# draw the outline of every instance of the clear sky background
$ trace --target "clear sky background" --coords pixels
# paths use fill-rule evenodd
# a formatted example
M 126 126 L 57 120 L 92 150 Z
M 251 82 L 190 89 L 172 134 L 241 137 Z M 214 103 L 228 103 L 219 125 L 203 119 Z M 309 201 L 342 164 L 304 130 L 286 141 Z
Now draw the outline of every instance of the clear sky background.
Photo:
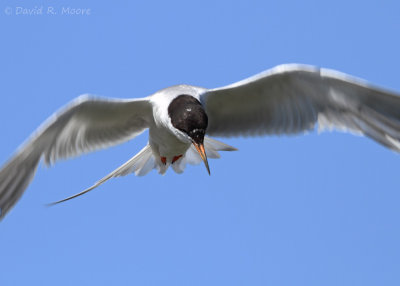
M 337 132 L 318 134 L 314 132 L 305 136 L 220 139 L 238 148 L 239 152 L 223 153 L 220 160 L 210 160 L 211 177 L 202 165 L 188 167 L 182 176 L 169 170 L 164 177 L 154 171 L 145 177 L 130 176 L 111 180 L 93 192 L 67 203 L 49 208 L 43 205 L 83 190 L 137 153 L 147 143 L 147 133 L 126 144 L 59 163 L 50 169 L 40 164 L 35 178 L 18 204 L 0 224 L 0 285 L 350 285 L 400 285 L 400 156 L 365 138 Z M 1 0 L 0 5 L 0 97 L 0 161 L 5 162 L 22 142 L 53 112 L 80 94 L 87 93 L 110 97 L 143 97 L 170 85 L 184 83 L 213 88 L 229 84 L 282 63 L 305 63 L 335 69 L 366 79 L 379 86 L 400 91 L 400 5 L 398 1 L 251 1 L 71 1 L 53 0 L 35 1 Z M 90 9 L 90 15 L 64 15 L 68 7 Z M 18 7 L 30 9 L 42 7 L 42 15 L 21 15 Z M 50 6 L 57 14 L 46 14 Z

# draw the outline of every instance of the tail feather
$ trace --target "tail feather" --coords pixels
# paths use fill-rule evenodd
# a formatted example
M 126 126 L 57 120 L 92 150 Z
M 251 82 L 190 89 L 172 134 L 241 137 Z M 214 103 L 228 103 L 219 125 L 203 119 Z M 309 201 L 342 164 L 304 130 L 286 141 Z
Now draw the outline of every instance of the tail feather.
M 106 176 L 97 182 L 92 186 L 79 193 L 66 198 L 55 202 L 48 205 L 54 205 L 59 203 L 64 202 L 82 195 L 94 189 L 102 184 L 108 180 L 114 177 L 124 176 L 134 172 L 138 176 L 142 176 L 146 174 L 150 171 L 155 168 L 155 162 L 150 145 L 146 145 L 141 151 L 125 163 Z
M 135 175 L 138 176 L 143 176 L 150 172 L 150 171 L 156 167 L 155 159 L 151 150 L 151 148 L 148 148 L 145 153 L 141 159 L 140 166 L 138 162 L 138 167 L 135 171 Z
M 146 145 L 142 150 L 129 160 L 111 173 L 108 176 L 112 175 L 112 177 L 123 176 L 134 172 L 137 175 L 144 175 L 148 173 L 153 167 L 154 169 L 154 164 L 151 169 L 146 169 L 147 172 L 144 172 L 144 168 L 143 168 L 150 159 L 152 156 L 152 151 L 150 145 Z
M 204 143 L 206 148 L 213 149 L 217 151 L 237 151 L 238 149 L 234 147 L 219 141 L 215 139 L 209 137 L 205 137 Z
M 157 168 L 160 174 L 164 174 L 168 168 L 169 164 L 165 165 L 160 162 L 158 162 L 154 156 L 150 145 L 146 145 L 141 151 L 125 163 L 90 187 L 79 193 L 74 195 L 50 204 L 48 205 L 53 205 L 64 202 L 82 195 L 94 189 L 113 177 L 124 176 L 131 173 L 135 173 L 135 175 L 140 176 L 145 175 L 153 169 Z M 197 164 L 202 161 L 195 148 L 191 146 L 183 157 L 179 159 L 171 165 L 173 169 L 176 173 L 183 173 L 187 163 L 192 164 Z M 218 151 L 233 151 L 238 149 L 218 141 L 207 137 L 205 137 L 204 144 L 206 152 L 209 158 L 220 158 Z
M 174 171 L 179 174 L 183 172 L 187 164 L 195 165 L 200 164 L 202 160 L 195 147 L 192 144 L 183 157 L 171 165 Z M 204 137 L 204 145 L 206 153 L 208 158 L 212 158 L 216 159 L 221 157 L 218 151 L 236 151 L 237 149 L 231 146 L 216 140 L 209 137 Z

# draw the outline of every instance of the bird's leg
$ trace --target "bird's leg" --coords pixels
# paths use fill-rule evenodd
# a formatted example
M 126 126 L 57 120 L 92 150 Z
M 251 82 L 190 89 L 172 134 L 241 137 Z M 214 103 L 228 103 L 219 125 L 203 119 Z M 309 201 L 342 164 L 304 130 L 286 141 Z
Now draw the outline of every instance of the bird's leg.
M 166 157 L 162 157 L 162 155 L 160 158 L 162 163 L 163 163 L 165 166 L 167 161 Z
M 174 156 L 172 160 L 172 163 L 174 163 L 182 157 L 184 155 L 177 155 L 179 156 Z

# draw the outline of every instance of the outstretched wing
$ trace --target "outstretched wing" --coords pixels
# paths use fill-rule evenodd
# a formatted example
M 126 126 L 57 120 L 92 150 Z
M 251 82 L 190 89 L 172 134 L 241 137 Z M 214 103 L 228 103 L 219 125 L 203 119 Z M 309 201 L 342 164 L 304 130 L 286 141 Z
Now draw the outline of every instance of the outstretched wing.
M 293 134 L 313 129 L 317 122 L 320 128 L 335 128 L 365 135 L 393 150 L 400 152 L 400 95 L 374 87 L 363 81 L 335 71 L 302 65 L 281 65 L 262 73 L 225 87 L 209 90 L 202 95 L 201 100 L 209 117 L 208 135 L 217 136 L 243 136 L 281 134 Z
M 0 169 L 0 221 L 21 196 L 33 177 L 39 161 L 43 157 L 46 164 L 51 164 L 60 159 L 64 159 L 79 155 L 83 153 L 100 149 L 126 141 L 135 137 L 146 129 L 152 119 L 152 107 L 147 98 L 140 99 L 120 100 L 96 98 L 88 96 L 81 96 L 52 116 L 28 139 L 10 160 Z

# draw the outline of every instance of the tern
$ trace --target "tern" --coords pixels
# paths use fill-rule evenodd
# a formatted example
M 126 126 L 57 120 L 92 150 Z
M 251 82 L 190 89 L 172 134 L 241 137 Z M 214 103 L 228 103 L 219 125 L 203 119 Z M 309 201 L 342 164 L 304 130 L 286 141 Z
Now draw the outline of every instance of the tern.
M 302 133 L 314 129 L 318 123 L 319 129 L 337 129 L 364 135 L 395 151 L 400 153 L 400 98 L 399 94 L 375 87 L 363 80 L 332 70 L 305 65 L 293 64 L 285 64 L 271 69 L 233 84 L 221 88 L 209 89 L 188 85 L 177 85 L 163 89 L 146 98 L 124 99 L 108 99 L 85 95 L 78 98 L 45 121 L 5 164 L 0 171 L 0 220 L 4 217 L 20 198 L 32 179 L 42 157 L 46 165 L 51 165 L 59 159 L 65 159 L 121 143 L 132 139 L 149 128 L 149 143 L 131 159 L 84 191 L 55 203 L 63 202 L 88 192 L 111 178 L 134 173 L 141 176 L 156 168 L 163 175 L 170 166 L 178 173 L 183 173 L 186 164 L 197 164 L 203 162 L 209 174 L 210 170 L 207 158 L 219 158 L 219 151 L 233 151 L 235 148 L 209 137 L 252 136 L 290 134 Z

